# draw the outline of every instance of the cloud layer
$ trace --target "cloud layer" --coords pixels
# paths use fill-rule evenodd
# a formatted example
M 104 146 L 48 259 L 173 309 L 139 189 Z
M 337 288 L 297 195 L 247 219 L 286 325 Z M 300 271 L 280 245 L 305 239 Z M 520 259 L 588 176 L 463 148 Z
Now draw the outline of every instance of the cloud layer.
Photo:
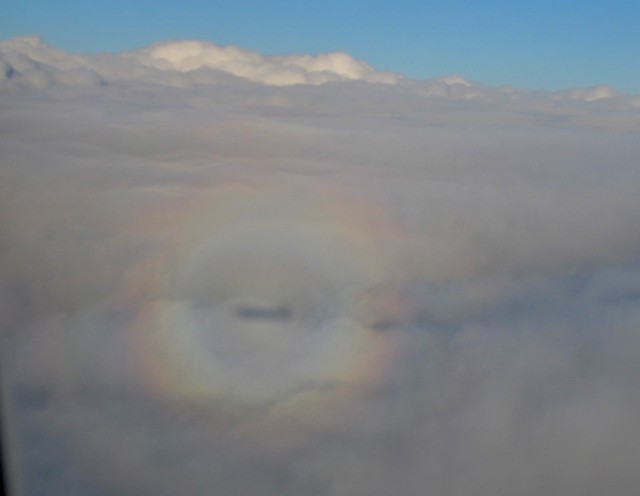
M 1 42 L 0 49 L 3 60 L 1 71 L 3 79 L 19 79 L 25 84 L 41 88 L 53 84 L 87 85 L 104 83 L 114 80 L 135 80 L 156 82 L 162 84 L 176 85 L 223 80 L 230 75 L 254 82 L 277 86 L 285 86 L 297 84 L 323 84 L 329 82 L 359 80 L 376 83 L 392 84 L 401 80 L 401 76 L 388 72 L 381 72 L 343 52 L 336 52 L 312 56 L 306 55 L 268 56 L 231 46 L 218 46 L 212 43 L 193 40 L 167 42 L 123 54 L 80 55 L 67 53 L 49 46 L 37 37 L 25 37 Z
M 238 79 L 271 86 L 314 85 L 341 82 L 362 82 L 409 87 L 422 95 L 444 97 L 450 99 L 484 99 L 517 100 L 552 96 L 554 100 L 589 102 L 603 100 L 633 107 L 640 106 L 637 95 L 624 95 L 605 85 L 588 88 L 574 88 L 552 94 L 519 90 L 512 87 L 492 88 L 470 82 L 455 74 L 428 81 L 412 81 L 399 74 L 387 71 L 378 71 L 365 62 L 355 59 L 345 52 L 334 52 L 315 55 L 262 55 L 256 52 L 232 46 L 219 46 L 213 43 L 195 40 L 180 40 L 164 42 L 133 51 L 118 53 L 86 54 L 68 53 L 50 46 L 37 36 L 0 41 L 0 86 L 5 87 L 24 86 L 42 89 L 53 85 L 74 86 L 102 85 L 135 81 L 182 88 L 197 85 L 226 84 L 239 84 Z
M 16 495 L 66 494 L 409 495 L 635 495 L 638 486 L 640 382 L 640 184 L 637 98 L 603 87 L 552 93 L 485 87 L 456 76 L 416 82 L 376 70 L 346 54 L 271 56 L 195 41 L 176 41 L 121 54 L 72 55 L 31 38 L 3 41 L 0 92 L 0 314 L 4 416 L 10 433 L 11 479 Z

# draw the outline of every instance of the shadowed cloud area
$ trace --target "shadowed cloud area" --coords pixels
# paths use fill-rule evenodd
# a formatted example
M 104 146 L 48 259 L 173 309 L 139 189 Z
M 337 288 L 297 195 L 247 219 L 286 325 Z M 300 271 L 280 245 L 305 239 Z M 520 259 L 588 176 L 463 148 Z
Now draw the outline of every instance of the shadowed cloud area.
M 34 37 L 0 41 L 0 313 L 4 422 L 12 494 L 315 496 L 439 496 L 636 495 L 640 482 L 640 364 L 640 98 L 605 86 L 549 93 L 479 85 L 454 75 L 422 82 L 379 70 L 344 53 L 271 56 L 200 41 L 172 41 L 130 52 L 87 55 L 63 52 Z

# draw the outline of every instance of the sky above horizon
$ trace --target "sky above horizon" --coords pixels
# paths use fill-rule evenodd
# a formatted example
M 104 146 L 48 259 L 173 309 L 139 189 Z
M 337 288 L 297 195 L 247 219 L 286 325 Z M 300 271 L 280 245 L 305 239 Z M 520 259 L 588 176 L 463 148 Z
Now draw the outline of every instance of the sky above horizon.
M 512 85 L 523 88 L 556 90 L 605 84 L 631 94 L 640 93 L 640 71 L 638 62 L 640 3 L 629 0 L 588 3 L 566 0 L 552 2 L 545 0 L 534 3 L 490 1 L 481 3 L 464 0 L 450 3 L 408 0 L 393 3 L 381 2 L 328 1 L 320 2 L 280 0 L 266 3 L 253 0 L 225 1 L 193 1 L 186 3 L 140 1 L 84 2 L 65 0 L 53 3 L 39 0 L 5 3 L 0 21 L 1 39 L 37 34 L 52 45 L 69 51 L 90 52 L 129 50 L 169 39 L 201 39 L 224 45 L 234 45 L 266 54 L 317 53 L 344 51 L 380 69 L 402 73 L 413 79 L 427 79 L 454 73 L 486 85 Z

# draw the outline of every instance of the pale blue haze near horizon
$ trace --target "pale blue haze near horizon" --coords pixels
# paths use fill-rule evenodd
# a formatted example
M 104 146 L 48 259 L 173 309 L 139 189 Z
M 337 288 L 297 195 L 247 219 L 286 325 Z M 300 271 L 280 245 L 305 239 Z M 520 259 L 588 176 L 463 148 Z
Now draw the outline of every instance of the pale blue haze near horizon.
M 486 85 L 512 85 L 524 88 L 555 90 L 606 84 L 626 93 L 640 93 L 640 2 L 633 0 L 615 0 L 607 2 L 581 2 L 570 0 L 528 2 L 472 1 L 441 2 L 406 0 L 388 2 L 283 0 L 261 2 L 254 0 L 169 2 L 163 1 L 101 2 L 21 0 L 5 2 L 0 19 L 0 39 L 36 34 L 52 45 L 69 51 L 90 52 L 129 50 L 169 39 L 201 39 L 224 45 L 234 45 L 265 54 L 347 52 L 379 69 L 402 73 L 413 79 L 427 79 L 454 73 Z

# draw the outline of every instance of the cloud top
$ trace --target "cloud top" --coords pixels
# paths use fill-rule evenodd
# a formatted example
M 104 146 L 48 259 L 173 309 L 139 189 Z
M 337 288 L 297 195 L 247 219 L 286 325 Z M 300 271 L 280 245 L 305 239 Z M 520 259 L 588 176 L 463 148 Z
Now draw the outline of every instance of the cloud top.
M 255 52 L 244 50 L 231 45 L 223 47 L 207 42 L 189 40 L 164 43 L 142 50 L 133 55 L 144 64 L 159 68 L 188 72 L 203 68 L 208 68 L 222 71 L 256 82 L 278 86 L 284 86 L 296 84 L 321 84 L 329 82 L 355 80 L 391 84 L 398 82 L 401 77 L 395 74 L 376 71 L 369 65 L 342 52 L 336 52 L 316 55 L 263 56 Z
M 176 41 L 116 54 L 73 54 L 52 48 L 35 37 L 0 42 L 0 325 L 3 408 L 9 429 L 15 494 L 169 495 L 362 496 L 497 496 L 559 494 L 566 496 L 638 496 L 640 457 L 640 169 L 640 102 L 608 87 L 550 92 L 487 87 L 454 75 L 423 82 L 385 74 L 345 54 L 272 56 L 196 41 Z
M 116 79 L 154 79 L 153 74 L 157 73 L 157 82 L 167 82 L 166 72 L 187 73 L 206 70 L 230 75 L 258 83 L 277 86 L 304 84 L 316 85 L 342 81 L 364 81 L 374 83 L 393 84 L 402 80 L 402 76 L 389 72 L 381 72 L 343 52 L 336 52 L 314 55 L 265 56 L 233 46 L 221 46 L 208 42 L 188 40 L 161 43 L 135 51 L 112 55 L 91 55 L 69 54 L 51 47 L 37 37 L 24 37 L 0 42 L 0 52 L 2 56 L 2 76 L 4 80 L 19 77 L 28 84 L 41 88 L 52 82 L 64 84 L 91 84 Z M 87 78 L 88 73 L 95 74 L 95 79 Z M 69 76 L 70 71 L 76 74 Z
M 221 46 L 208 41 L 190 40 L 167 41 L 136 50 L 117 53 L 87 54 L 70 53 L 50 46 L 37 36 L 0 41 L 0 88 L 18 84 L 43 89 L 52 85 L 98 85 L 126 81 L 134 81 L 179 87 L 233 82 L 237 78 L 248 82 L 272 86 L 313 85 L 347 82 L 362 82 L 409 87 L 423 95 L 451 99 L 530 99 L 542 93 L 515 89 L 511 87 L 491 88 L 469 81 L 458 75 L 448 75 L 429 81 L 412 81 L 399 74 L 387 71 L 380 71 L 344 52 L 335 52 L 312 55 L 265 55 L 231 45 Z M 637 99 L 617 92 L 611 87 L 603 85 L 590 88 L 575 88 L 551 94 L 555 100 L 587 102 L 610 101 L 637 107 Z

